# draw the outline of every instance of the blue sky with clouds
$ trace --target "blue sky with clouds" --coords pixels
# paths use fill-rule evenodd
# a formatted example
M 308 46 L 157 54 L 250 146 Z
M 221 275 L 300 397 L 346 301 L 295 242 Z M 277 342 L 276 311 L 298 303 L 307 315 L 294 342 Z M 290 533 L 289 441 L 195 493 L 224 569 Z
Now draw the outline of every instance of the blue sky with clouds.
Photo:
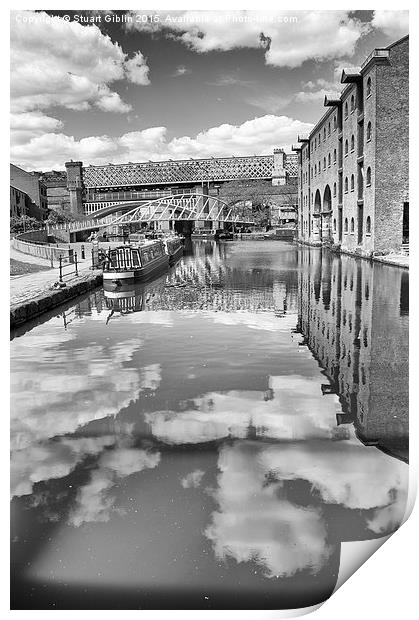
M 323 112 L 323 95 L 338 91 L 341 68 L 359 66 L 372 49 L 387 45 L 408 33 L 408 14 L 403 11 L 315 11 L 275 12 L 239 11 L 233 12 L 187 11 L 123 13 L 119 12 L 19 12 L 11 13 L 11 161 L 28 169 L 60 169 L 68 159 L 81 159 L 85 164 L 270 153 L 277 145 L 289 150 L 299 133 L 307 132 Z

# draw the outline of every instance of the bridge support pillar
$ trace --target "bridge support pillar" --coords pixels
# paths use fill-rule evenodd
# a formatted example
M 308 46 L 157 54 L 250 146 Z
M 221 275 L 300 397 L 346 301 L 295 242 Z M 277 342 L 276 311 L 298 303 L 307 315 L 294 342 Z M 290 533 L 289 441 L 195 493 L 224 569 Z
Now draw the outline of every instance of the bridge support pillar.
M 272 183 L 273 186 L 284 185 L 286 184 L 285 156 L 284 150 L 279 148 L 274 150 L 273 174 Z
M 170 230 L 169 221 L 167 220 L 162 220 L 160 221 L 156 221 L 155 226 L 157 230 L 161 230 L 166 231 Z
M 71 161 L 65 163 L 67 174 L 67 189 L 69 190 L 70 206 L 70 210 L 73 215 L 84 215 L 84 212 L 82 200 L 82 192 L 83 188 L 82 175 L 82 162 L 79 161 L 75 162 Z

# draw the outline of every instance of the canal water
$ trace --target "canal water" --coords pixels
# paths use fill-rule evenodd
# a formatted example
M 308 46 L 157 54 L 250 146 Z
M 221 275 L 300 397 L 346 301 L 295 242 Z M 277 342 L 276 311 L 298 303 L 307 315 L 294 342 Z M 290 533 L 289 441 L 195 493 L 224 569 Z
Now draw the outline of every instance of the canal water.
M 12 609 L 85 609 L 287 609 L 319 604 L 332 594 L 337 582 L 345 544 L 380 539 L 397 530 L 405 515 L 408 477 L 407 359 L 408 317 L 408 275 L 404 270 L 277 241 L 211 242 L 197 241 L 170 271 L 149 284 L 93 292 L 11 334 L 12 408 L 11 433 L 12 502 Z

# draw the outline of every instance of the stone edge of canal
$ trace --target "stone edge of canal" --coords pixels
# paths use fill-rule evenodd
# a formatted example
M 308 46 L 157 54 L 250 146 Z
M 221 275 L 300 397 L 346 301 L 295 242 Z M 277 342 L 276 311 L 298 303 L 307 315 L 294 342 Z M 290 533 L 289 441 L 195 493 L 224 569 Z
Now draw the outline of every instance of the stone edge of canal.
M 64 303 L 68 300 L 72 299 L 102 284 L 103 279 L 102 272 L 98 273 L 79 276 L 76 281 L 67 284 L 67 286 L 59 289 L 48 289 L 37 295 L 31 300 L 17 303 L 12 305 L 10 309 L 10 327 L 14 328 Z

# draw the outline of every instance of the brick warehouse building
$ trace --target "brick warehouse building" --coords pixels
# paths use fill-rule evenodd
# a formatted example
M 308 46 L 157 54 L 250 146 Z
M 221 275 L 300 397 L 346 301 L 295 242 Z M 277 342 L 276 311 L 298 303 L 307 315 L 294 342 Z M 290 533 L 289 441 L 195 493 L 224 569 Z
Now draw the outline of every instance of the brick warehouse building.
M 409 37 L 406 36 L 386 48 L 373 50 L 364 62 L 359 73 L 343 71 L 341 81 L 345 86 L 338 99 L 325 97 L 324 104 L 327 110 L 308 136 L 298 138 L 299 145 L 293 148 L 299 155 L 298 188 L 298 238 L 301 242 L 316 245 L 337 245 L 344 251 L 367 256 L 401 250 L 408 241 L 409 232 L 408 159 L 408 56 Z

